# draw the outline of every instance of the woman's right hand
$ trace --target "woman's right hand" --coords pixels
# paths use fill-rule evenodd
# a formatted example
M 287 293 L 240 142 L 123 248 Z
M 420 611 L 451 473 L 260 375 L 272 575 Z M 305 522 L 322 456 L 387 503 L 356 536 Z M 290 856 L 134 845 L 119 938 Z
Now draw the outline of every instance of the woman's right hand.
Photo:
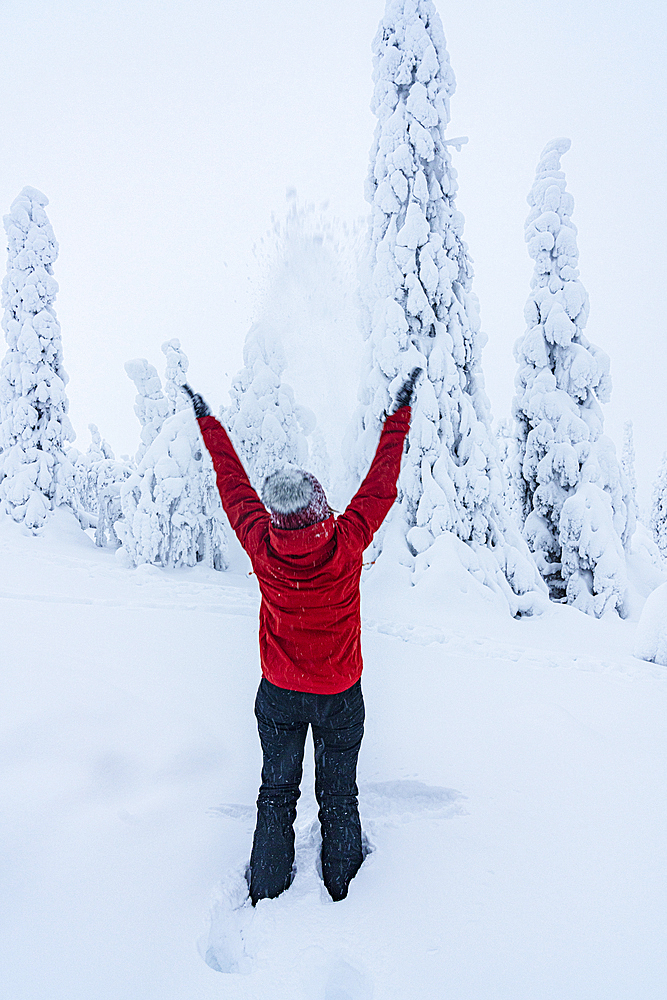
M 403 383 L 398 391 L 395 403 L 394 412 L 404 406 L 411 405 L 411 401 L 413 396 L 416 382 L 422 372 L 421 368 L 415 367 L 412 371 L 407 379 Z
M 190 398 L 197 419 L 211 415 L 211 410 L 200 394 L 195 394 L 189 385 L 186 383 L 181 386 L 183 390 Z

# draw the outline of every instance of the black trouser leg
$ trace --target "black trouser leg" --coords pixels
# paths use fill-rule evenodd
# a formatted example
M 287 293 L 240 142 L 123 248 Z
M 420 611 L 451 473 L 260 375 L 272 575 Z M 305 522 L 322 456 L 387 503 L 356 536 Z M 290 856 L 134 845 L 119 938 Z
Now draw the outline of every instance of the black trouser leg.
M 305 740 L 308 726 L 307 722 L 272 718 L 276 714 L 267 703 L 266 692 L 260 684 L 255 706 L 255 711 L 263 754 L 262 782 L 257 802 L 257 820 L 250 863 L 250 894 L 253 905 L 261 898 L 274 898 L 290 886 L 294 856 L 294 825 L 301 775 Z
M 322 870 L 324 884 L 334 900 L 342 900 L 347 894 L 349 884 L 363 862 L 356 776 L 357 761 L 364 730 L 364 705 L 360 685 L 356 684 L 348 691 L 336 696 L 337 702 L 332 701 L 331 712 L 323 712 L 318 725 L 313 723 L 315 751 L 316 783 L 315 789 L 319 807 L 319 815 L 322 833 Z
M 294 859 L 294 824 L 301 777 L 304 746 L 308 725 L 312 723 L 315 749 L 316 791 L 322 835 L 322 867 L 325 886 L 334 900 L 344 899 L 350 883 L 362 863 L 361 831 L 358 810 L 356 768 L 364 727 L 364 706 L 360 683 L 337 695 L 319 695 L 281 689 L 263 679 L 258 690 L 255 708 L 263 754 L 262 782 L 257 803 L 257 820 L 250 865 L 250 895 L 254 905 L 258 899 L 277 896 L 290 886 Z

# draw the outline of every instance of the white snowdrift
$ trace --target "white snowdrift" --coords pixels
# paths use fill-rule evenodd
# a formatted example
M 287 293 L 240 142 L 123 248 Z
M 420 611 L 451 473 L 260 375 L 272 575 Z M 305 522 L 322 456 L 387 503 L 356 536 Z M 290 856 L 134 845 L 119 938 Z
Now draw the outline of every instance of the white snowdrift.
M 662 665 L 667 666 L 667 583 L 664 583 L 648 596 L 638 624 L 635 637 L 634 652 L 636 657 Z
M 502 600 L 443 552 L 443 571 L 418 580 L 375 567 L 363 587 L 366 729 L 359 767 L 360 809 L 370 853 L 343 903 L 330 902 L 320 880 L 311 746 L 308 753 L 297 822 L 297 878 L 288 893 L 253 910 L 243 903 L 243 871 L 249 855 L 261 758 L 252 711 L 258 675 L 256 584 L 237 545 L 230 546 L 231 570 L 122 568 L 110 550 L 96 548 L 70 515 L 59 513 L 41 537 L 25 537 L 9 517 L 0 520 L 0 633 L 2 637 L 3 696 L 0 700 L 0 851 L 5 868 L 0 936 L 2 995 L 13 1000 L 363 1000 L 455 997 L 459 1000 L 592 1000 L 654 1000 L 666 983 L 664 830 L 667 823 L 667 682 L 665 669 L 632 657 L 635 624 L 614 617 L 596 620 L 567 607 L 547 605 L 541 616 L 512 620 Z

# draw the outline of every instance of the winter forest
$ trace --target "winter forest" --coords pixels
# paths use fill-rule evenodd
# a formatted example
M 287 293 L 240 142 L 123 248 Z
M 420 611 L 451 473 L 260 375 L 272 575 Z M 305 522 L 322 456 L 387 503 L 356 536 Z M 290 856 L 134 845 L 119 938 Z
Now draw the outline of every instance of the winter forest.
M 414 570 L 421 562 L 438 562 L 439 539 L 447 535 L 467 570 L 505 598 L 510 615 L 532 614 L 545 595 L 599 618 L 610 610 L 626 618 L 633 600 L 627 566 L 638 521 L 632 419 L 618 447 L 605 435 L 603 406 L 611 396 L 610 357 L 585 336 L 590 301 L 580 274 L 573 199 L 561 161 L 570 148 L 569 139 L 551 139 L 539 155 L 524 228 L 527 253 L 535 264 L 524 311 L 525 330 L 513 346 L 516 365 L 512 414 L 499 414 L 494 424 L 484 386 L 482 329 L 463 217 L 455 205 L 458 186 L 450 150 L 464 141 L 446 138 L 455 83 L 439 18 L 432 3 L 390 4 L 374 44 L 373 111 L 377 119 L 365 189 L 371 212 L 365 238 L 354 240 L 355 268 L 338 263 L 341 235 L 293 201 L 273 264 L 276 273 L 301 251 L 310 268 L 348 266 L 341 301 L 322 301 L 321 310 L 334 312 L 358 297 L 357 323 L 366 355 L 357 377 L 359 406 L 346 435 L 342 463 L 330 461 L 322 428 L 283 378 L 290 331 L 290 303 L 276 304 L 248 330 L 243 351 L 244 366 L 232 380 L 229 405 L 219 411 L 254 485 L 285 464 L 313 468 L 337 494 L 345 492 L 344 477 L 359 482 L 369 465 L 392 394 L 413 367 L 423 368 L 396 509 L 389 528 L 391 559 Z M 38 533 L 54 509 L 65 506 L 100 546 L 118 547 L 122 565 L 192 566 L 201 562 L 223 572 L 228 533 L 209 462 L 181 387 L 188 377 L 188 358 L 177 338 L 162 343 L 163 378 L 147 358 L 129 359 L 124 369 L 136 388 L 135 412 L 140 426 L 138 451 L 119 460 L 92 423 L 90 444 L 83 452 L 73 445 L 61 330 L 56 313 L 58 243 L 46 212 L 47 196 L 25 186 L 3 218 L 9 251 L 2 300 L 6 352 L 1 369 L 2 442 L 0 454 L 0 488 L 4 513 Z M 650 507 L 640 517 L 642 555 L 661 571 L 667 559 L 667 457 L 655 479 Z M 373 556 L 381 554 L 384 538 L 378 538 Z
M 0 367 L 0 549 L 3 565 L 3 643 L 10 698 L 0 757 L 11 794 L 3 850 L 15 863 L 9 928 L 19 942 L 8 961 L 11 1000 L 106 997 L 408 998 L 653 998 L 665 985 L 664 847 L 660 837 L 667 654 L 667 429 L 654 422 L 651 445 L 664 454 L 658 467 L 638 466 L 634 453 L 647 454 L 628 407 L 619 436 L 604 426 L 617 365 L 586 282 L 597 265 L 567 170 L 577 142 L 551 133 L 524 156 L 526 213 L 512 221 L 526 264 L 523 313 L 504 318 L 516 335 L 501 365 L 509 407 L 499 412 L 487 394 L 491 303 L 479 296 L 469 227 L 483 224 L 460 211 L 468 139 L 451 132 L 452 107 L 459 93 L 446 39 L 448 6 L 439 0 L 383 0 L 367 69 L 372 85 L 368 171 L 353 179 L 365 196 L 366 217 L 351 222 L 289 190 L 253 249 L 253 318 L 237 336 L 241 366 L 218 380 L 205 372 L 217 330 L 155 323 L 146 357 L 128 355 L 123 368 L 134 398 L 136 449 L 119 455 L 107 409 L 83 441 L 71 423 L 67 328 L 59 298 L 78 293 L 60 278 L 55 198 L 26 183 L 4 209 L 7 257 L 1 304 L 6 351 Z M 368 754 L 360 763 L 360 807 L 370 851 L 347 901 L 328 908 L 319 891 L 316 806 L 304 786 L 297 830 L 297 879 L 288 893 L 249 912 L 240 895 L 259 769 L 251 700 L 257 679 L 256 586 L 221 506 L 212 466 L 182 384 L 206 394 L 258 491 L 267 475 L 289 464 L 316 474 L 336 511 L 343 511 L 367 471 L 395 393 L 412 369 L 421 368 L 395 505 L 365 556 L 362 586 Z M 222 329 L 226 304 L 211 272 L 201 268 Z M 102 393 L 111 376 L 102 364 L 91 371 L 88 391 Z M 207 228 L 203 184 L 192 227 Z M 39 971 L 25 963 L 31 950 L 48 958 Z M 129 930 L 117 891 L 135 909 Z M 131 407 L 117 392 L 118 426 Z M 645 380 L 663 381 L 646 357 Z

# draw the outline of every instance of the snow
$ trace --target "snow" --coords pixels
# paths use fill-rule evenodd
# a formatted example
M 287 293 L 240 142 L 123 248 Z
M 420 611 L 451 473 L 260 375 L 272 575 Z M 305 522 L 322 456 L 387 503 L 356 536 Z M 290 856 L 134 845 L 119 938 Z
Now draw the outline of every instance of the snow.
M 4 669 L 1 852 L 7 863 L 1 935 L 3 994 L 13 1000 L 177 1000 L 223 996 L 240 1000 L 309 1000 L 342 997 L 397 1000 L 409 997 L 648 1000 L 661 995 L 666 981 L 664 832 L 667 816 L 666 668 L 632 657 L 641 626 L 615 616 L 597 620 L 566 606 L 548 605 L 541 615 L 513 621 L 503 601 L 462 566 L 458 555 L 439 559 L 440 572 L 423 574 L 413 587 L 410 568 L 377 565 L 363 583 L 366 727 L 359 768 L 361 818 L 371 851 L 343 903 L 329 901 L 316 871 L 317 832 L 312 763 L 308 758 L 297 825 L 299 875 L 283 898 L 232 910 L 250 848 L 261 757 L 251 708 L 259 675 L 257 640 L 258 593 L 243 552 L 233 543 L 228 573 L 206 568 L 125 570 L 61 509 L 39 537 L 27 536 L 8 516 L 0 520 L 1 600 Z M 236 954 L 239 972 L 218 973 L 201 958 L 210 947 L 222 964 Z
M 667 666 L 667 583 L 663 583 L 648 596 L 638 624 L 635 640 L 634 651 L 636 656 L 648 661 Z

